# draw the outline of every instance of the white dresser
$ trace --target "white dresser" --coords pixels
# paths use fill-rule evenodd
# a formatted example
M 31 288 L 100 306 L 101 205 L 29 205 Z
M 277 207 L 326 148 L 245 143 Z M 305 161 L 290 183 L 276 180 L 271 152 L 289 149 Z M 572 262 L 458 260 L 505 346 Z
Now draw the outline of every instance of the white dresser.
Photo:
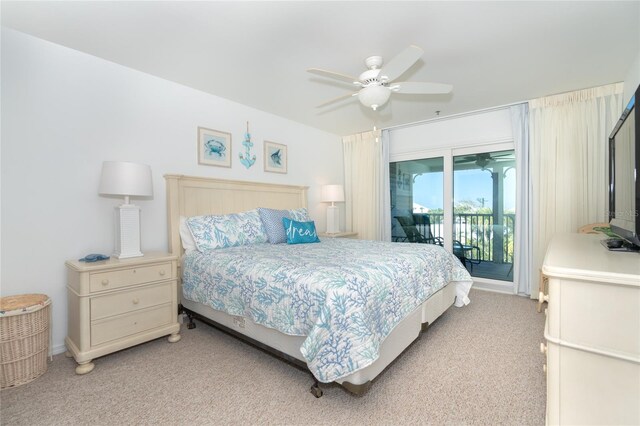
M 169 334 L 169 342 L 177 342 L 180 338 L 179 332 L 180 326 L 177 319 L 177 257 L 166 253 L 147 253 L 142 257 L 119 259 L 114 258 L 93 263 L 74 261 L 66 262 L 68 277 L 67 291 L 68 295 L 68 334 L 65 341 L 68 351 L 66 356 L 73 356 L 78 364 L 76 374 L 85 374 L 93 370 L 94 365 L 91 361 L 98 357 Z
M 550 242 L 541 271 L 549 278 L 548 291 L 548 307 L 545 330 L 545 342 L 540 349 L 547 354 L 547 424 L 571 424 L 575 425 L 598 424 L 607 425 L 640 424 L 640 253 L 609 252 L 600 242 L 604 235 L 578 234 L 559 234 Z

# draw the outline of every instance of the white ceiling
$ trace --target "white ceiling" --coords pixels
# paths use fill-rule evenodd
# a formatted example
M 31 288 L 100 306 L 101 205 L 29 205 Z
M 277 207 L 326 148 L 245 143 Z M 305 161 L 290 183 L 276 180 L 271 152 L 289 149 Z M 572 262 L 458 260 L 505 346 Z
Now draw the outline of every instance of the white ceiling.
M 620 2 L 324 2 L 14 2 L 2 1 L 1 8 L 3 25 L 98 57 L 337 134 L 345 135 L 377 127 L 386 127 L 433 118 L 436 111 L 450 115 L 623 80 L 640 50 L 640 1 Z M 412 43 L 426 50 L 422 58 L 400 80 L 451 83 L 454 87 L 453 94 L 432 96 L 393 94 L 390 102 L 376 112 L 368 110 L 353 98 L 320 110 L 314 106 L 354 90 L 349 84 L 327 80 L 305 72 L 306 68 L 315 67 L 358 76 L 365 68 L 363 59 L 376 54 L 388 60 Z

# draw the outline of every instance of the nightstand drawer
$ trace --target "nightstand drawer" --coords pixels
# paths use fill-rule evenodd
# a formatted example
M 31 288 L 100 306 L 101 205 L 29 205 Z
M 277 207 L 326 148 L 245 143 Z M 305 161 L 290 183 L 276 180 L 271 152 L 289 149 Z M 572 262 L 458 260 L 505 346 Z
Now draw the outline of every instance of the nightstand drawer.
M 117 315 L 167 303 L 172 302 L 172 282 L 165 282 L 165 283 L 128 290 L 92 298 L 90 302 L 91 316 L 91 320 L 95 320 Z
M 172 265 L 170 262 L 148 266 L 143 266 L 105 272 L 99 273 L 92 273 L 90 276 L 90 292 L 97 292 L 132 285 L 156 281 L 164 279 L 172 278 Z
M 134 312 L 91 322 L 91 346 L 98 345 L 168 324 L 172 322 L 173 303 L 167 303 L 167 304 L 142 310 L 138 310 Z

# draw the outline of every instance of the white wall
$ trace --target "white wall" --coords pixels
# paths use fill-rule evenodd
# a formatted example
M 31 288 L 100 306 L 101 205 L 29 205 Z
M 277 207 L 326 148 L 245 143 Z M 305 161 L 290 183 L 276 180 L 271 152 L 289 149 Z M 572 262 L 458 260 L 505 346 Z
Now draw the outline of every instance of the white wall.
M 113 249 L 113 209 L 118 200 L 97 196 L 102 161 L 119 160 L 147 163 L 153 168 L 154 199 L 134 201 L 142 208 L 142 251 L 167 249 L 167 235 L 164 174 L 172 173 L 309 186 L 309 209 L 320 230 L 325 228 L 326 206 L 320 203 L 319 185 L 327 183 L 343 183 L 343 161 L 340 137 L 214 96 L 114 64 L 110 62 L 11 30 L 2 28 L 1 229 L 1 294 L 46 293 L 53 300 L 53 346 L 56 353 L 61 351 L 66 331 L 66 259 L 77 259 L 90 252 L 111 253 Z M 231 169 L 197 165 L 196 142 L 198 125 L 229 132 L 233 138 L 233 165 Z M 288 145 L 288 175 L 264 173 L 262 152 L 264 139 Z M 238 159 L 246 121 L 250 123 L 257 163 L 247 171 Z
M 512 130 L 509 112 L 508 108 L 497 110 L 443 118 L 411 126 L 394 129 L 390 131 L 390 156 L 420 151 L 443 148 L 456 148 L 491 143 L 512 141 Z
M 626 106 L 640 84 L 640 51 L 639 51 L 633 63 L 627 73 L 624 84 L 624 106 Z

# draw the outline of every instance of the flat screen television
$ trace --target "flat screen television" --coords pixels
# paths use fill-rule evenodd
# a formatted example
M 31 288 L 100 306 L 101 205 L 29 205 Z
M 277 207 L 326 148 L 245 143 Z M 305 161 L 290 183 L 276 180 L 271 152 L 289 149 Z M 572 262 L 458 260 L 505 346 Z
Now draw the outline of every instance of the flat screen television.
M 630 249 L 638 249 L 640 245 L 640 216 L 639 212 L 640 202 L 640 183 L 638 174 L 640 170 L 640 108 L 636 107 L 636 100 L 640 99 L 640 87 L 639 85 L 612 132 L 609 141 L 609 215 L 611 231 L 625 240 Z

